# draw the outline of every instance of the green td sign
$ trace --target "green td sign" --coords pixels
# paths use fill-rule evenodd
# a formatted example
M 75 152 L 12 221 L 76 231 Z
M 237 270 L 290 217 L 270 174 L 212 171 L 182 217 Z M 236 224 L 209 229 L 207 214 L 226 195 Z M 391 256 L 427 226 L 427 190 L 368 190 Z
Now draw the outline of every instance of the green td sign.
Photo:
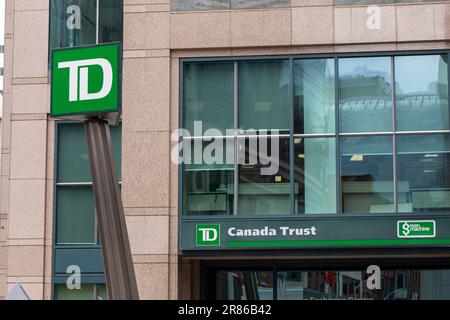
M 54 50 L 52 56 L 52 66 L 51 113 L 52 117 L 61 117 L 77 115 L 91 115 L 120 112 L 121 110 L 120 91 L 120 73 L 121 69 L 120 58 L 120 45 L 117 43 L 101 45 L 89 47 L 83 47 Z
M 406 221 L 397 221 L 397 236 L 400 238 L 434 238 L 436 235 L 436 224 L 434 220 L 421 220 L 415 221 L 410 220 Z
M 220 225 L 218 224 L 199 224 L 197 225 L 196 226 L 196 245 L 199 246 L 220 246 Z

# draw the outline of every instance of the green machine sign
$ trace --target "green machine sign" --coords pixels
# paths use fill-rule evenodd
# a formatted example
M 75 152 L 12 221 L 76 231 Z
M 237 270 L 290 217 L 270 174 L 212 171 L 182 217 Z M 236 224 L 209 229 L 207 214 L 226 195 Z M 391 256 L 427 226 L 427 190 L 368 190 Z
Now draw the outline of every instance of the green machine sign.
M 110 44 L 100 45 L 89 47 L 82 47 L 54 50 L 52 56 L 52 64 L 51 117 L 68 118 L 82 118 L 88 116 L 102 115 L 110 113 L 119 113 L 121 110 L 121 103 L 120 99 L 121 85 L 120 76 L 121 72 L 120 43 L 112 43 Z
M 181 238 L 180 244 L 181 250 L 188 251 L 281 249 L 308 248 L 390 247 L 431 246 L 435 247 L 450 246 L 450 216 L 434 216 L 432 221 L 425 216 L 416 215 L 411 219 L 400 219 L 394 216 L 376 216 L 366 217 L 358 216 L 336 217 L 268 218 L 247 218 L 241 217 L 232 219 L 228 218 L 205 219 L 199 218 L 186 218 L 181 221 Z
M 398 221 L 397 225 L 398 235 L 399 238 L 434 238 L 436 235 L 436 224 L 434 220 L 430 220 L 426 221 L 424 220 L 416 221 L 410 220 L 408 221 Z

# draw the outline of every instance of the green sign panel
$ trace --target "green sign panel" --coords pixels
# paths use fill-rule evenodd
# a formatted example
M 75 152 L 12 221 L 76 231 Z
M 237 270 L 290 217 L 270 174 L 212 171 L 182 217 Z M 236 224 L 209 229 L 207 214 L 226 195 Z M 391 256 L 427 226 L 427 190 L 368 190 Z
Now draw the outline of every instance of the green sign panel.
M 400 238 L 434 238 L 436 235 L 436 228 L 434 220 L 426 220 L 428 221 L 423 220 L 415 221 L 410 220 L 408 221 L 398 221 L 397 226 L 397 236 Z
M 218 224 L 197 224 L 196 227 L 196 245 L 199 246 L 220 246 L 220 225 Z
M 121 72 L 120 43 L 112 43 L 103 45 L 62 49 L 54 50 L 52 56 L 51 116 L 63 118 L 78 115 L 96 115 L 108 113 L 116 113 L 121 111 L 120 93 L 121 89 L 120 72 Z
M 366 217 L 362 216 L 341 216 L 333 217 L 282 217 L 278 218 L 254 217 L 225 218 L 217 217 L 213 220 L 200 217 L 190 217 L 181 221 L 181 231 L 180 246 L 181 250 L 248 250 L 271 249 L 313 248 L 386 247 L 413 247 L 441 246 L 450 247 L 450 215 L 435 215 L 432 220 L 424 215 L 420 216 L 416 215 L 406 216 L 400 220 L 394 215 L 388 216 L 382 215 Z

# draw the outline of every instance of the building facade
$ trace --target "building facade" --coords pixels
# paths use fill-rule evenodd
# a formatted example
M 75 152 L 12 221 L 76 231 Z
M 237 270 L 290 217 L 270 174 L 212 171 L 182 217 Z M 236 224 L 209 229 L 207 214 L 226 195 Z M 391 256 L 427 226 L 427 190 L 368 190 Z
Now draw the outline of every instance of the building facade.
M 323 298 L 410 299 L 450 299 L 450 115 L 449 111 L 450 1 L 378 0 L 263 0 L 259 1 L 223 0 L 6 0 L 4 95 L 2 131 L 0 199 L 0 299 L 18 282 L 32 299 L 107 299 L 99 235 L 97 231 L 87 150 L 82 123 L 50 118 L 50 62 L 52 49 L 120 41 L 123 47 L 123 111 L 121 124 L 111 129 L 137 282 L 141 299 L 300 299 Z M 367 286 L 372 270 L 379 270 L 381 288 Z M 81 273 L 81 289 L 69 289 L 66 283 Z M 219 161 L 208 161 L 206 154 Z M 180 139 L 178 129 L 185 129 Z

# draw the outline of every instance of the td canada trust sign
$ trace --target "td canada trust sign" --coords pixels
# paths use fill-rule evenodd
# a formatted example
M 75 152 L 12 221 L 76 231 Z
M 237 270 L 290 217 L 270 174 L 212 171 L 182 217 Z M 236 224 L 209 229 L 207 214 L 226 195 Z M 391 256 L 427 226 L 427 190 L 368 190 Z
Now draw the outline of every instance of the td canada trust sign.
M 221 218 L 209 219 L 189 218 L 181 221 L 180 244 L 181 250 L 249 250 L 295 248 L 324 248 L 331 247 L 335 248 L 364 247 L 409 247 L 413 246 L 422 247 L 450 247 L 450 216 L 437 216 L 433 219 L 428 219 L 424 216 L 419 218 L 416 214 L 413 219 L 399 219 L 394 216 L 383 216 L 379 215 L 368 218 L 363 216 L 323 217 L 287 218 Z
M 317 228 L 313 226 L 306 228 L 295 228 L 287 226 L 279 226 L 275 228 L 274 227 L 264 226 L 260 228 L 241 228 L 234 226 L 226 228 L 226 236 L 230 239 L 258 238 L 262 239 L 280 236 L 283 237 L 313 237 L 317 235 Z M 221 246 L 221 224 L 196 224 L 196 246 Z
M 121 111 L 120 87 L 121 83 L 120 78 L 121 70 L 120 47 L 120 43 L 110 43 L 110 44 L 82 47 L 59 49 L 52 51 L 52 64 L 51 115 L 56 118 L 83 118 L 91 116 L 113 113 L 117 113 Z

